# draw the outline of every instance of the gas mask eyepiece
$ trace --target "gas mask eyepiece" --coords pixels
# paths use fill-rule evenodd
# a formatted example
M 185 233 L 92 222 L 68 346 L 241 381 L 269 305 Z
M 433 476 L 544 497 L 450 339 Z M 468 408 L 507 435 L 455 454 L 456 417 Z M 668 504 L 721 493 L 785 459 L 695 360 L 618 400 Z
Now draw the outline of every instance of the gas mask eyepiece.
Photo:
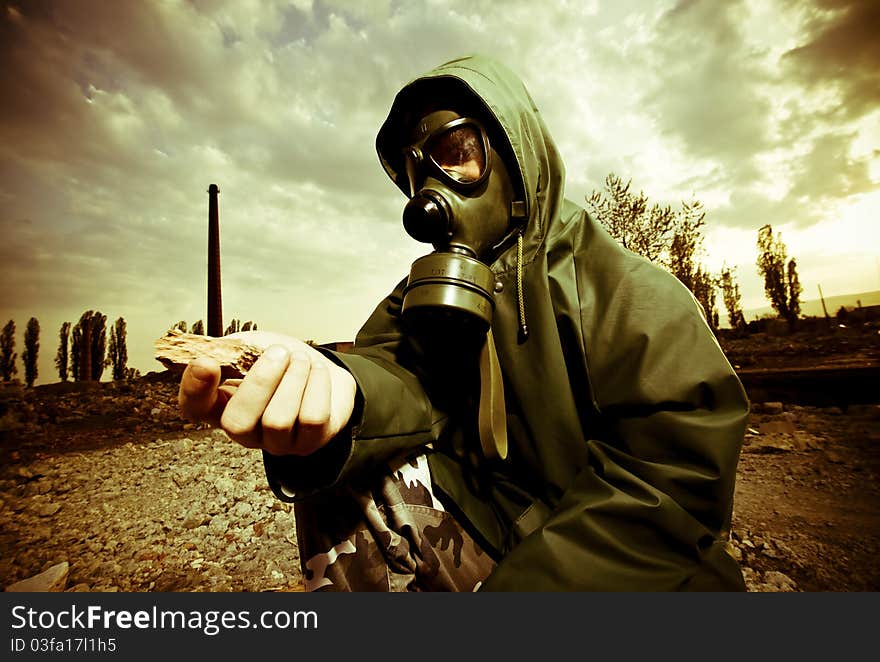
M 491 153 L 488 137 L 484 128 L 477 120 L 467 117 L 460 117 L 450 111 L 437 111 L 421 121 L 415 132 L 415 141 L 404 150 L 404 173 L 407 181 L 410 197 L 414 196 L 426 178 L 433 177 L 443 184 L 463 193 L 470 192 L 485 181 L 491 168 Z

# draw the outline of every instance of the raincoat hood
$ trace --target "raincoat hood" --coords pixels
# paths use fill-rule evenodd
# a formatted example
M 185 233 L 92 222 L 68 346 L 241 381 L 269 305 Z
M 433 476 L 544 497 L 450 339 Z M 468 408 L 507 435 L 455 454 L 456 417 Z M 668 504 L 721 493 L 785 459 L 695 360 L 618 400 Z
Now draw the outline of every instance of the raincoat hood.
M 506 144 L 495 147 L 501 154 L 514 163 L 506 163 L 515 187 L 526 203 L 526 226 L 524 230 L 523 252 L 526 265 L 532 261 L 546 236 L 549 225 L 560 213 L 564 195 L 564 164 L 536 106 L 522 81 L 506 66 L 486 56 L 472 55 L 447 62 L 408 83 L 396 96 L 388 115 L 377 135 L 376 146 L 381 164 L 391 179 L 407 194 L 399 179 L 401 147 L 412 123 L 419 118 L 412 116 L 426 100 L 441 101 L 449 100 L 450 104 L 476 109 L 480 118 L 489 124 L 490 138 L 506 140 Z M 491 267 L 498 274 L 515 267 L 511 251 L 505 251 Z

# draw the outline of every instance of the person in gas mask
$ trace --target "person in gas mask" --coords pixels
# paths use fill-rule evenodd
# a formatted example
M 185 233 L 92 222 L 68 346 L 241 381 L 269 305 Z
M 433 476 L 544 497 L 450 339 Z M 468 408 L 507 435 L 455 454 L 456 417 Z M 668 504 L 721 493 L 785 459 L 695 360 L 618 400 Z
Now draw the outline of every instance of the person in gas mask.
M 583 209 L 564 198 L 564 167 L 551 136 L 523 83 L 501 63 L 478 56 L 451 61 L 406 85 L 397 95 L 376 140 L 382 167 L 409 199 L 402 214 L 405 228 L 414 238 L 433 245 L 361 328 L 350 353 L 311 348 L 294 339 L 257 333 L 247 340 L 270 346 L 244 379 L 220 383 L 220 367 L 208 359 L 195 360 L 181 378 L 179 402 L 185 416 L 221 425 L 235 441 L 262 450 L 270 486 L 280 499 L 294 502 L 304 579 L 308 590 L 744 590 L 740 568 L 727 551 L 735 475 L 748 412 L 747 396 L 689 291 L 670 274 L 622 248 Z

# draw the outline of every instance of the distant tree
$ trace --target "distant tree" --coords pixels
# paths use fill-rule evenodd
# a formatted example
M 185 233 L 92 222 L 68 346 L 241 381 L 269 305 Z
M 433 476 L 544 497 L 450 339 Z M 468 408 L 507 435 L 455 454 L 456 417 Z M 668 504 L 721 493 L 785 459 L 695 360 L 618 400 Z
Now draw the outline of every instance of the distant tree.
M 242 325 L 241 330 L 242 331 L 249 331 L 252 329 L 253 323 L 252 321 L 247 321 Z
M 107 337 L 106 330 L 106 316 L 99 312 L 95 312 L 91 319 L 91 379 L 94 381 L 100 381 L 105 367 L 105 358 Z
M 668 205 L 650 204 L 644 192 L 637 194 L 631 192 L 631 180 L 625 183 L 612 172 L 606 177 L 604 191 L 594 191 L 586 201 L 595 218 L 604 226 L 606 230 L 626 248 L 641 255 L 651 261 L 663 264 L 689 287 L 694 271 L 694 256 L 699 250 L 702 239 L 700 231 L 705 219 L 704 207 L 700 201 L 683 202 L 681 211 L 675 211 Z
M 97 311 L 90 310 L 83 313 L 73 329 L 71 354 L 73 366 L 73 378 L 77 381 L 100 380 L 105 366 L 106 340 L 106 316 Z
M 791 317 L 790 324 L 793 328 L 794 323 L 798 318 L 800 314 L 800 297 L 802 293 L 802 288 L 799 281 L 796 262 L 793 257 L 788 263 L 787 268 L 788 304 L 789 310 Z
M 766 225 L 758 230 L 758 258 L 757 263 L 759 271 L 764 280 L 765 293 L 772 306 L 780 316 L 787 317 L 788 312 L 784 273 L 786 254 L 785 248 L 780 238 L 778 242 L 774 239 L 771 225 Z
M 224 332 L 224 336 L 239 332 L 241 327 L 240 319 L 233 319 L 227 327 Z
M 85 378 L 81 369 L 83 354 L 83 320 L 82 316 L 71 332 L 71 347 L 70 351 L 71 373 L 73 381 L 83 381 Z
M 116 350 L 116 340 L 115 327 L 111 325 L 110 330 L 107 351 L 107 355 L 104 362 L 106 367 L 112 367 L 112 358 Z
M 66 382 L 68 378 L 69 356 L 69 350 L 68 352 L 70 329 L 71 326 L 69 322 L 64 322 L 61 326 L 59 332 L 59 345 L 55 359 L 55 365 L 58 371 L 60 380 Z
M 40 326 L 37 318 L 31 317 L 27 324 L 24 336 L 24 350 L 22 356 L 22 360 L 25 370 L 25 380 L 28 387 L 32 387 L 38 375 L 38 366 L 37 362 L 39 350 L 39 342 Z
M 694 279 L 697 266 L 697 260 L 702 252 L 702 235 L 699 229 L 704 225 L 705 211 L 701 202 L 693 201 L 689 203 L 683 203 L 681 212 L 677 215 L 665 265 L 670 272 L 674 275 L 689 289 L 694 293 Z
M 125 380 L 133 380 L 138 378 L 142 375 L 138 369 L 132 367 L 128 367 L 125 371 Z
M 631 181 L 624 182 L 611 172 L 606 178 L 604 192 L 594 191 L 586 201 L 596 219 L 626 248 L 667 269 L 691 291 L 704 308 L 709 325 L 716 331 L 718 325 L 715 298 L 717 282 L 699 263 L 702 252 L 702 231 L 706 214 L 703 204 L 699 200 L 683 201 L 681 210 L 675 211 L 669 206 L 650 205 L 643 191 L 637 195 L 631 192 Z
M 716 293 L 717 281 L 711 275 L 700 266 L 694 273 L 692 291 L 695 297 L 702 307 L 705 313 L 706 320 L 713 332 L 717 331 L 719 318 L 716 305 Z
M 626 248 L 641 255 L 653 262 L 658 262 L 669 246 L 672 234 L 676 225 L 677 215 L 669 206 L 663 207 L 657 204 L 649 206 L 647 198 L 642 191 L 637 195 L 630 191 L 631 179 L 625 183 L 615 173 L 611 173 L 605 178 L 605 192 L 594 191 L 586 201 L 597 220 L 605 227 L 608 232 Z
M 722 292 L 724 304 L 727 311 L 729 324 L 735 330 L 741 331 L 745 326 L 745 320 L 742 308 L 740 290 L 731 269 L 724 265 L 721 272 L 720 285 Z
M 92 347 L 91 332 L 92 328 L 91 321 L 94 311 L 90 310 L 83 313 L 74 327 L 72 335 L 73 340 L 72 347 L 74 381 L 87 381 L 91 379 L 91 351 Z
M 800 311 L 800 300 L 801 288 L 798 278 L 794 259 L 789 261 L 786 269 L 787 250 L 779 235 L 774 238 L 772 228 L 769 224 L 759 228 L 757 245 L 758 249 L 757 267 L 764 280 L 765 293 L 773 308 L 779 316 L 787 321 L 790 331 L 794 330 Z
M 107 365 L 112 367 L 112 380 L 117 381 L 125 379 L 126 373 L 127 354 L 126 339 L 126 323 L 123 317 L 119 317 L 111 328 L 108 351 Z
M 17 367 L 16 362 L 17 354 L 14 350 L 15 344 L 15 325 L 14 320 L 9 320 L 4 327 L 0 336 L 0 374 L 4 381 L 10 381 L 17 372 Z
M 205 335 L 204 326 L 204 322 L 200 319 L 192 325 L 190 333 L 200 335 Z

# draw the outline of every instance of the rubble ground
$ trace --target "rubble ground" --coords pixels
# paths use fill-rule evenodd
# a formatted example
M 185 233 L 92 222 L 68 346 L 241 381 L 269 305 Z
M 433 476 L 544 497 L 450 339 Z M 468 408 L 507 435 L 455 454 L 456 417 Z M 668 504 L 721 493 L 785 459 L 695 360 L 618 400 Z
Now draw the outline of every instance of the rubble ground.
M 0 582 L 4 587 L 65 562 L 69 570 L 66 591 L 237 591 L 242 592 L 302 590 L 293 509 L 275 498 L 267 486 L 260 453 L 232 443 L 222 430 L 213 430 L 181 420 L 176 412 L 176 381 L 164 380 L 120 384 L 103 384 L 80 389 L 36 389 L 23 393 L 16 409 L 7 407 L 5 432 L 0 433 L 0 523 Z
M 741 562 L 748 589 L 758 591 L 877 591 L 880 587 L 880 478 L 880 405 L 852 405 L 846 409 L 805 407 L 775 403 L 754 403 L 739 465 L 735 493 L 731 551 Z
M 156 372 L 133 382 L 54 385 L 29 389 L 6 385 L 0 395 L 0 585 L 7 588 L 47 570 L 59 589 L 72 591 L 302 591 L 293 512 L 268 490 L 259 453 L 233 444 L 223 432 L 183 421 L 176 409 L 177 376 Z M 753 403 L 736 485 L 730 552 L 740 561 L 749 591 L 877 591 L 880 585 L 880 405 L 857 405 L 846 409 L 802 407 L 780 403 Z

